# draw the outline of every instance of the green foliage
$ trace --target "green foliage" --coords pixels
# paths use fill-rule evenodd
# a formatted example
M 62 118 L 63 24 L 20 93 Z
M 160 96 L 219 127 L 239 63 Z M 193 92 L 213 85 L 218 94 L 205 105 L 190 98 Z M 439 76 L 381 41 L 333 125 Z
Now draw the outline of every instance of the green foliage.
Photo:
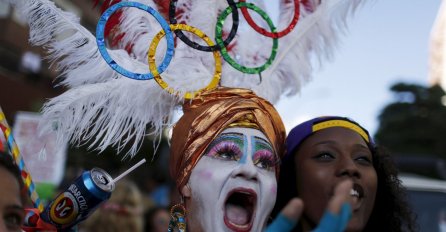
M 390 104 L 384 108 L 379 117 L 380 125 L 375 137 L 376 141 L 380 144 L 386 146 L 392 153 L 401 154 L 431 155 L 446 158 L 446 107 L 444 104 L 446 98 L 445 91 L 439 86 L 426 87 L 414 84 L 398 83 L 390 88 L 394 92 L 396 101 Z

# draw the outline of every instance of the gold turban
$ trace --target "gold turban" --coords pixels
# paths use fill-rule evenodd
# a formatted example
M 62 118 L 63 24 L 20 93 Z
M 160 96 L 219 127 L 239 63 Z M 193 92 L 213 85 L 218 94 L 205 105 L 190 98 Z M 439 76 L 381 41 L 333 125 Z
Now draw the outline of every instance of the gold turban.
M 232 123 L 248 115 L 253 115 L 249 117 L 267 137 L 276 153 L 281 159 L 284 154 L 285 136 L 285 130 L 284 125 L 278 113 L 272 104 L 254 94 L 251 90 L 245 89 L 220 87 L 211 91 L 207 91 L 191 101 L 186 102 L 183 106 L 183 110 L 184 114 L 176 124 L 173 129 L 171 142 L 170 163 L 170 172 L 171 176 L 176 182 L 179 189 L 186 184 L 190 176 L 192 170 L 198 162 L 208 146 L 218 135 Z M 278 172 L 279 165 L 276 165 L 276 176 Z

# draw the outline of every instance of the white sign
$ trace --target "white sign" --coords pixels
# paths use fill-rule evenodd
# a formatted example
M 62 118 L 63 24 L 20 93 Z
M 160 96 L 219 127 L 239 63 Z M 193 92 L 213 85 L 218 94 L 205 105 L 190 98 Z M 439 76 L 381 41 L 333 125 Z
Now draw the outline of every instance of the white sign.
M 55 185 L 59 185 L 64 175 L 67 148 L 66 144 L 60 145 L 56 145 L 56 137 L 55 133 L 39 136 L 38 125 L 41 118 L 40 114 L 28 112 L 18 112 L 15 119 L 13 130 L 13 135 L 18 146 L 22 157 L 28 170 L 32 176 L 34 182 L 39 183 L 50 183 Z

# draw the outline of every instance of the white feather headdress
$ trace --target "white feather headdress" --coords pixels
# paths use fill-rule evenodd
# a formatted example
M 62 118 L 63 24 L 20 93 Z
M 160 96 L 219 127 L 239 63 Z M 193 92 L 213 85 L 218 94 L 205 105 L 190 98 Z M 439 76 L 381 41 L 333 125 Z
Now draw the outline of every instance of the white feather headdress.
M 44 106 L 41 127 L 43 132 L 56 130 L 60 142 L 70 142 L 77 145 L 89 142 L 91 148 L 103 151 L 106 147 L 113 146 L 120 152 L 126 149 L 126 155 L 135 155 L 144 137 L 149 133 L 160 136 L 164 127 L 171 124 L 171 115 L 176 107 L 183 103 L 183 99 L 167 93 L 153 80 L 141 81 L 127 78 L 112 70 L 102 58 L 98 50 L 95 36 L 79 24 L 79 18 L 56 7 L 54 3 L 48 0 L 0 0 L 11 2 L 26 19 L 30 27 L 30 42 L 34 45 L 45 47 L 51 60 L 60 72 L 60 83 L 69 88 L 66 92 L 48 101 Z M 223 63 L 221 85 L 229 87 L 242 87 L 251 89 L 261 96 L 275 104 L 282 95 L 293 95 L 298 93 L 303 84 L 310 80 L 315 58 L 321 60 L 329 58 L 338 40 L 339 35 L 346 27 L 346 20 L 362 0 L 329 0 L 316 4 L 313 12 L 306 12 L 301 5 L 301 18 L 293 31 L 279 40 L 277 57 L 269 68 L 262 73 L 262 79 L 255 75 L 241 73 L 227 63 Z M 152 39 L 161 29 L 158 23 L 146 12 L 133 8 L 124 8 L 118 27 L 125 32 L 118 49 L 108 50 L 113 59 L 128 70 L 141 73 L 147 73 L 149 69 L 147 63 L 147 50 Z M 178 41 L 172 62 L 162 76 L 172 86 L 180 92 L 204 87 L 212 76 L 214 64 L 212 54 L 196 50 L 183 43 Z M 246 26 L 240 26 L 230 55 L 243 65 L 258 66 L 270 54 L 271 39 L 263 36 Z M 210 38 L 214 38 L 218 14 L 229 5 L 225 1 L 179 0 L 177 6 L 186 7 L 178 19 L 205 32 Z M 278 30 L 285 28 L 291 19 L 293 12 L 293 1 L 281 0 L 281 11 Z M 160 43 L 156 56 L 157 63 L 162 60 L 167 45 Z M 156 9 L 157 5 L 151 0 L 135 0 Z M 123 48 L 127 44 L 133 44 L 130 54 Z M 259 0 L 252 2 L 264 9 L 264 3 Z M 229 16 L 226 24 L 230 24 L 232 21 Z M 320 1 L 309 1 L 314 4 Z M 239 14 L 240 22 L 243 16 Z

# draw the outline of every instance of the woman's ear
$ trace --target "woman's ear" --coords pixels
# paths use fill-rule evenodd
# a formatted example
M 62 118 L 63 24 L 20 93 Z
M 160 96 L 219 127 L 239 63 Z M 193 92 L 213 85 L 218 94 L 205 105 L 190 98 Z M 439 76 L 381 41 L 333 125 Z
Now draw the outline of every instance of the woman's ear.
M 181 189 L 181 194 L 183 197 L 190 198 L 191 196 L 191 190 L 189 184 L 184 185 Z

